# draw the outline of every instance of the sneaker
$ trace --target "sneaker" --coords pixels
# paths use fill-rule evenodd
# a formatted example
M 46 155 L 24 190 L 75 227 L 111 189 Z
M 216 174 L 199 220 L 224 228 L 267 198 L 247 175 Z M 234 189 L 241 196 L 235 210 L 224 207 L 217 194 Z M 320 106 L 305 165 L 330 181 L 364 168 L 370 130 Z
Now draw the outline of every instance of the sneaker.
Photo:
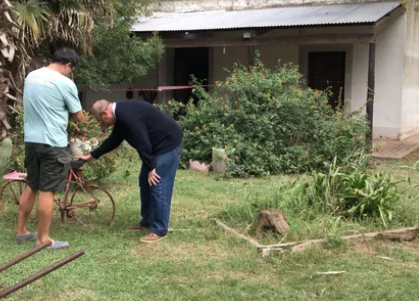
M 57 250 L 67 248 L 69 247 L 69 242 L 55 241 L 54 241 L 52 245 L 49 246 L 45 249 L 50 250 Z M 39 246 L 39 244 L 36 244 L 36 246 Z
M 20 235 L 16 235 L 15 238 L 15 242 L 20 243 L 24 241 L 36 239 L 37 237 L 37 233 L 27 233 L 29 234 Z
M 154 233 L 150 232 L 149 234 L 141 238 L 140 241 L 144 243 L 154 243 L 159 241 L 165 238 L 167 236 L 160 236 Z

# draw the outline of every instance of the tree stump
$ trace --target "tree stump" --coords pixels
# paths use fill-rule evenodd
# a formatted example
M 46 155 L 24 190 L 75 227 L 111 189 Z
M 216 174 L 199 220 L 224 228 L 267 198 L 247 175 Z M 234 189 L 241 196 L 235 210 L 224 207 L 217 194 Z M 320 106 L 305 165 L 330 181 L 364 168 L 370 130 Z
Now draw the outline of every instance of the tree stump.
M 289 228 L 289 226 L 286 220 L 284 213 L 281 209 L 265 209 L 267 210 L 262 210 L 259 216 L 258 221 L 257 233 L 260 234 L 264 231 L 268 230 L 272 230 L 282 235 L 286 234 Z

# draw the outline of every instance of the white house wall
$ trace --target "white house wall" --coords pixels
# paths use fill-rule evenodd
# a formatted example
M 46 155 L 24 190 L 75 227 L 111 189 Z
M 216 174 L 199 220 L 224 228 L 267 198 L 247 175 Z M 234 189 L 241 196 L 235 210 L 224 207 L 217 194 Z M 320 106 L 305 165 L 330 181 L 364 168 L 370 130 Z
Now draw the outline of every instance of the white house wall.
M 403 47 L 404 39 L 405 19 L 403 15 L 379 33 L 376 42 L 375 81 L 374 114 L 374 137 L 379 138 L 384 138 L 399 139 L 401 130 L 402 119 L 401 106 L 403 78 L 403 56 L 404 52 Z
M 401 138 L 405 138 L 411 135 L 419 133 L 419 14 L 415 10 L 413 5 L 409 5 L 406 14 L 406 22 L 405 24 L 406 28 L 404 38 L 404 65 L 402 103 L 402 127 Z
M 369 44 L 354 44 L 352 50 L 352 74 L 348 76 L 348 80 L 350 80 L 351 90 L 351 94 L 348 100 L 350 107 L 351 111 L 362 109 L 365 114 L 366 110 L 366 106 L 368 87 L 368 76 L 369 54 Z

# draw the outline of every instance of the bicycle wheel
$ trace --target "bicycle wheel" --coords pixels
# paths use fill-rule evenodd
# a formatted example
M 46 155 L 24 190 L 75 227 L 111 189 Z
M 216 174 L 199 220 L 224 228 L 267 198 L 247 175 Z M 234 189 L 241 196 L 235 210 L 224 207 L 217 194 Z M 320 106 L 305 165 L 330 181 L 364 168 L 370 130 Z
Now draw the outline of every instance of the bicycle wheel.
M 111 225 L 115 215 L 115 204 L 113 198 L 107 190 L 95 184 L 85 184 L 82 189 L 79 185 L 71 196 L 67 214 L 67 217 L 75 218 L 78 221 L 83 224 Z
M 0 209 L 3 216 L 7 218 L 7 212 L 10 210 L 17 210 L 16 207 L 19 203 L 20 197 L 26 185 L 25 181 L 17 180 L 7 181 L 3 186 L 0 191 Z

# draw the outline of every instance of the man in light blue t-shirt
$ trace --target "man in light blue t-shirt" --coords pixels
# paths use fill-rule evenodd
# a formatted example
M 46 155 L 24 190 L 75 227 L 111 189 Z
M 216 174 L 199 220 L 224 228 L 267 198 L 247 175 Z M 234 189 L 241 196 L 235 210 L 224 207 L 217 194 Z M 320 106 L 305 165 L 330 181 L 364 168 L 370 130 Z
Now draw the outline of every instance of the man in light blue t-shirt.
M 20 199 L 17 235 L 15 239 L 18 242 L 36 238 L 36 244 L 52 242 L 50 249 L 61 249 L 69 246 L 68 242 L 57 241 L 50 239 L 49 232 L 53 209 L 54 193 L 64 191 L 70 160 L 67 129 L 69 117 L 76 121 L 81 121 L 83 115 L 77 89 L 73 81 L 68 78 L 78 62 L 78 57 L 73 49 L 63 48 L 55 52 L 51 64 L 47 67 L 41 68 L 30 73 L 25 80 L 23 101 L 24 105 L 25 166 L 27 170 L 27 185 Z M 37 211 L 38 233 L 31 233 L 26 228 L 26 222 L 33 208 L 38 191 L 39 197 Z

